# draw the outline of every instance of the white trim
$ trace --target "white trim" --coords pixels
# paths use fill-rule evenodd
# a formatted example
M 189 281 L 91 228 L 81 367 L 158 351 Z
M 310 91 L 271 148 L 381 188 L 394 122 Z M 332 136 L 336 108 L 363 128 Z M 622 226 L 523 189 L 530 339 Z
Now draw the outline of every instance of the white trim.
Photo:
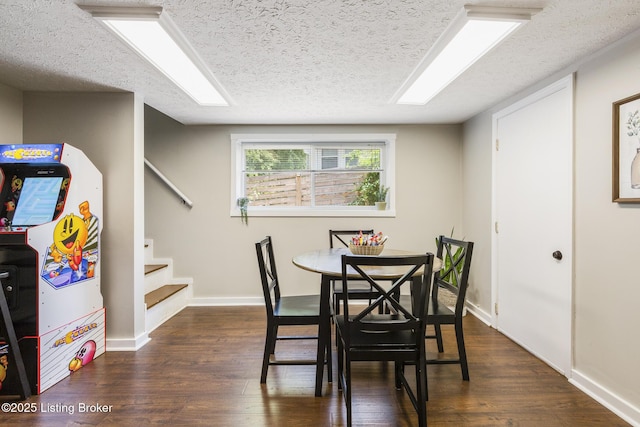
M 387 210 L 378 210 L 374 207 L 359 207 L 355 206 L 350 208 L 322 207 L 307 208 L 303 207 L 281 208 L 265 208 L 249 206 L 249 216 L 258 217 L 396 217 L 395 180 L 395 150 L 396 134 L 359 133 L 349 134 L 334 134 L 310 133 L 308 134 L 230 134 L 231 150 L 231 168 L 230 191 L 230 217 L 237 217 L 241 215 L 237 202 L 237 195 L 242 193 L 242 182 L 238 179 L 238 171 L 243 170 L 241 150 L 243 143 L 276 143 L 281 142 L 289 144 L 295 143 L 344 142 L 381 142 L 385 144 L 384 169 L 385 185 L 391 189 L 389 193 L 387 206 Z
M 491 327 L 492 325 L 491 318 L 491 314 L 481 309 L 481 307 L 475 304 L 465 300 L 465 307 L 468 312 L 488 326 Z
M 596 382 L 582 373 L 574 369 L 572 372 L 572 376 L 569 380 L 570 383 L 595 400 L 604 406 L 612 412 L 633 426 L 640 427 L 640 408 L 633 406 L 632 404 Z
M 253 207 L 249 212 L 249 216 L 258 217 L 395 217 L 396 213 L 395 209 L 391 208 L 384 210 L 377 210 L 375 206 L 370 207 L 355 207 L 351 210 L 346 210 L 315 207 L 317 208 L 298 208 L 278 209 L 272 208 L 263 210 L 258 207 Z M 240 217 L 240 211 L 236 209 L 237 212 L 232 211 L 230 214 L 231 217 Z
M 106 351 L 136 351 L 138 350 L 148 343 L 151 339 L 146 332 L 133 339 L 125 338 L 127 339 L 113 339 L 107 338 L 106 343 Z
M 318 133 L 290 134 L 231 134 L 232 141 L 259 142 L 299 142 L 303 143 L 316 142 L 364 142 L 369 141 L 373 142 L 390 141 L 395 141 L 397 134 L 367 133 L 344 133 L 346 134 Z

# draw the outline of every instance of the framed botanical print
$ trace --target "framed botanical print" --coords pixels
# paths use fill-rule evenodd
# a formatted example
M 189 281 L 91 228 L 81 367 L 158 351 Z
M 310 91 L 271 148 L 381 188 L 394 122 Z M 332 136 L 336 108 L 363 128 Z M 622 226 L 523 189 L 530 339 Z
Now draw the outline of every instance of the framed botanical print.
M 640 93 L 613 103 L 613 201 L 620 203 L 640 203 Z

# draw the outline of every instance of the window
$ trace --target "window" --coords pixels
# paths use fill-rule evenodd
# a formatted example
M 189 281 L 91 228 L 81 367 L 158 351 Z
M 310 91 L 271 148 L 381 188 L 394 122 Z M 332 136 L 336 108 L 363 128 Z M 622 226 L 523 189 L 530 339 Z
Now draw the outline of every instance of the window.
M 320 151 L 322 162 L 321 169 L 325 170 L 326 169 L 338 169 L 339 160 L 338 149 L 320 149 Z
M 393 194 L 394 172 L 393 168 L 395 135 L 381 134 L 357 134 L 339 135 L 335 134 L 293 135 L 241 135 L 233 134 L 231 138 L 233 157 L 231 215 L 239 215 L 237 200 L 243 197 L 249 198 L 249 216 L 394 216 Z M 382 211 L 375 209 L 376 192 L 380 185 L 391 188 L 387 199 L 388 208 Z

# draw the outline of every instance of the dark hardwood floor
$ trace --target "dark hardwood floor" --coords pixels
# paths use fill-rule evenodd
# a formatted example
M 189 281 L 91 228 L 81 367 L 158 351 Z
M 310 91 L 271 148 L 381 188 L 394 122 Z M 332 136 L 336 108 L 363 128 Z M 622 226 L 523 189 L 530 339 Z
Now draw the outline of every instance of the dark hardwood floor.
M 270 368 L 266 386 L 259 383 L 265 324 L 264 307 L 191 307 L 184 310 L 152 333 L 152 341 L 137 352 L 108 352 L 40 395 L 26 400 L 36 413 L 0 413 L 0 426 L 28 426 L 96 425 L 103 426 L 145 426 L 153 424 L 224 426 L 289 426 L 293 427 L 342 426 L 345 422 L 344 404 L 336 382 L 324 385 L 324 397 L 314 397 L 314 366 L 276 366 Z M 565 378 L 494 330 L 468 314 L 464 319 L 471 378 L 470 382 L 462 382 L 459 365 L 428 366 L 429 395 L 428 424 L 434 426 L 628 426 L 625 422 L 570 384 Z M 406 395 L 393 387 L 392 366 L 367 362 L 355 364 L 354 373 L 354 425 L 381 426 L 417 426 L 417 417 Z M 284 357 L 295 354 L 307 358 L 314 358 L 315 342 L 306 343 L 280 342 Z M 453 334 L 446 331 L 445 349 L 455 349 Z M 429 340 L 428 351 L 435 351 L 435 344 Z M 100 409 L 105 412 L 87 412 Z

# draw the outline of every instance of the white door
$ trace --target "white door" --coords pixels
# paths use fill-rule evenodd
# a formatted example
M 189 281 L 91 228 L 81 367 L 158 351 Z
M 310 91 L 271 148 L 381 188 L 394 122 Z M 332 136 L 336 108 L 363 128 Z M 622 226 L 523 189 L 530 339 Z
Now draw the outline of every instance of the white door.
M 496 229 L 494 235 L 494 324 L 497 329 L 566 376 L 570 376 L 571 362 L 572 229 L 573 143 L 573 78 L 571 76 L 494 115 L 494 130 L 497 141 L 494 160 L 495 185 L 494 216 Z

